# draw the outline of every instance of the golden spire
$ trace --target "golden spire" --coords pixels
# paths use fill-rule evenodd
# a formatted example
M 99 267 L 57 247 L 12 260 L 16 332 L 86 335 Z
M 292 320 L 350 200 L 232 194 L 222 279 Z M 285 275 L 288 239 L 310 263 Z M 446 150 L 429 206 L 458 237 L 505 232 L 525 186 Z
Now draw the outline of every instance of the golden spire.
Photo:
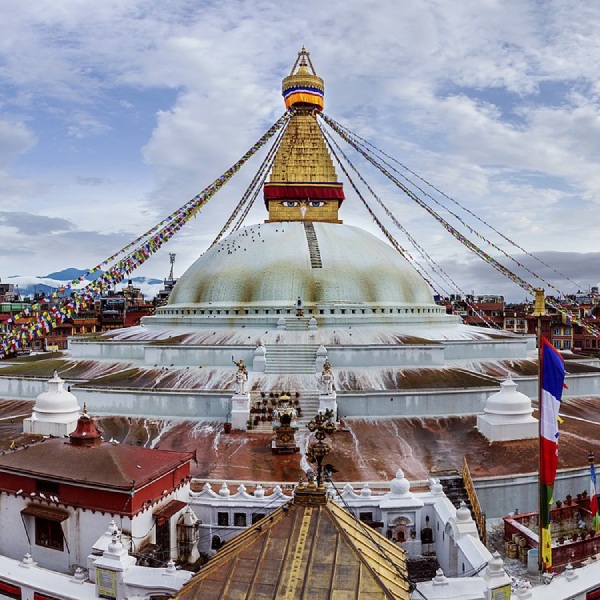
M 317 121 L 316 112 L 323 109 L 324 80 L 317 76 L 309 54 L 303 46 L 288 77 L 284 78 L 282 86 L 286 107 L 292 107 L 294 111 L 276 155 L 269 180 L 264 187 L 265 202 L 269 211 L 269 221 L 315 221 L 339 223 L 338 210 L 344 198 L 342 184 L 338 182 L 336 172 Z
M 283 79 L 282 86 L 282 91 L 285 101 L 286 107 L 307 105 L 322 111 L 324 104 L 323 100 L 324 94 L 324 84 L 322 79 L 318 77 L 310 59 L 310 55 L 303 45 L 293 66 L 289 76 Z

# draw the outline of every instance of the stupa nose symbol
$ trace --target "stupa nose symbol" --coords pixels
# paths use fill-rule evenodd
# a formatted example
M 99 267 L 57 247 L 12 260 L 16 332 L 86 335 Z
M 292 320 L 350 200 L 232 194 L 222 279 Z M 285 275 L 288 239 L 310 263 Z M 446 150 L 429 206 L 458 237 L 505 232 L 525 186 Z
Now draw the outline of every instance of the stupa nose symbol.
M 303 219 L 305 216 L 307 208 L 305 204 L 301 205 L 300 209 L 302 217 Z

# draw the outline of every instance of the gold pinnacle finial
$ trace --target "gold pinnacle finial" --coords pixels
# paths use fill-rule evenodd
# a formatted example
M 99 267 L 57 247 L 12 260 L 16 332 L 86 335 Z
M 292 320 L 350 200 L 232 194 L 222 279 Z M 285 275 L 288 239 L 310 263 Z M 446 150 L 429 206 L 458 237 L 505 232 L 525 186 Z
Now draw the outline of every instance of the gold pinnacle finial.
M 318 77 L 311 61 L 309 52 L 303 46 L 290 72 L 289 76 L 283 79 L 282 86 L 282 92 L 287 109 L 293 106 L 309 106 L 321 110 L 323 109 L 324 85 L 322 78 Z
M 542 316 L 546 314 L 545 305 L 545 297 L 543 288 L 535 288 L 535 300 L 534 305 L 533 316 Z

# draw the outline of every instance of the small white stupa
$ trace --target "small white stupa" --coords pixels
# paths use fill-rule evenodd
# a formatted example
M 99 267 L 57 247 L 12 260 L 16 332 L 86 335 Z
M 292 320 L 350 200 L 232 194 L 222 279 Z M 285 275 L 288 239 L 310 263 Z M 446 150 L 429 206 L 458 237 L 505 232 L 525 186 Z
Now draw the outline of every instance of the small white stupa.
M 53 376 L 47 383 L 49 388 L 38 396 L 31 416 L 23 421 L 23 433 L 42 435 L 49 435 L 59 437 L 65 436 L 76 429 L 80 413 L 80 409 L 76 397 L 64 388 L 64 382 L 58 375 L 55 370 Z
M 489 441 L 504 441 L 534 438 L 538 436 L 538 420 L 531 416 L 533 411 L 530 398 L 517 390 L 517 385 L 510 376 L 501 383 L 501 390 L 488 398 L 485 406 L 483 415 L 478 415 L 477 422 L 477 428 Z

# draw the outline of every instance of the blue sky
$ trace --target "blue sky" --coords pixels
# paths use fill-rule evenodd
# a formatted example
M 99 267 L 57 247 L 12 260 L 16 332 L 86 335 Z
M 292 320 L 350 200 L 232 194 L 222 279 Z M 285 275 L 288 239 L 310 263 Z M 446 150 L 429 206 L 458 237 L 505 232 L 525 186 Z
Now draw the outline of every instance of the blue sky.
M 600 13 L 592 3 L 472 0 L 458 3 L 447 0 L 392 3 L 382 0 L 285 3 L 263 0 L 219 2 L 130 0 L 36 0 L 35 4 L 4 0 L 0 41 L 0 277 L 41 275 L 69 267 L 88 268 L 97 264 L 199 192 L 237 160 L 284 110 L 279 88 L 304 44 L 326 86 L 326 112 L 405 164 L 522 246 L 568 277 L 571 282 L 536 262 L 530 267 L 566 292 L 598 283 L 597 212 L 600 183 L 599 37 Z M 364 173 L 412 235 L 448 271 L 464 292 L 501 293 L 520 299 L 526 295 L 467 252 L 418 207 L 365 166 Z M 221 227 L 259 164 L 254 161 L 220 192 L 206 209 L 141 270 L 140 274 L 162 278 L 169 272 L 168 252 L 176 252 L 179 274 L 195 260 Z M 377 230 L 346 185 L 348 198 L 341 215 L 345 222 Z M 248 223 L 266 218 L 261 204 L 252 210 Z

